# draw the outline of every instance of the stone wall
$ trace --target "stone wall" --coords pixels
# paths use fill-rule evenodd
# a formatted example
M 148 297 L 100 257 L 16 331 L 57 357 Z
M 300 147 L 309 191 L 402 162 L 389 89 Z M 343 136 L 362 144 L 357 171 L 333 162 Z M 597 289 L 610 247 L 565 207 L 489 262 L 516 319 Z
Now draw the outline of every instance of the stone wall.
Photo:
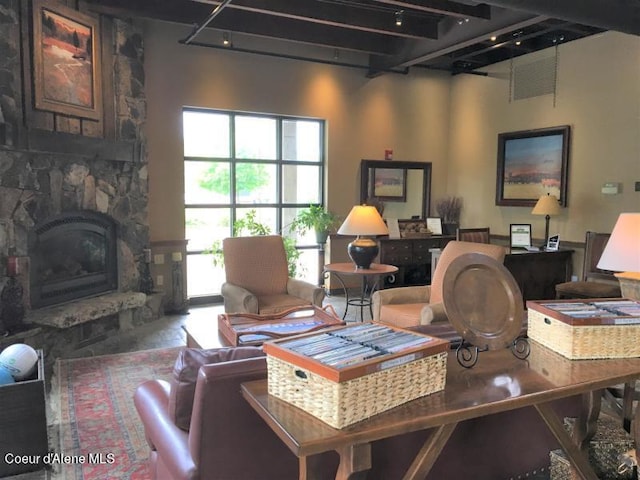
M 6 257 L 13 254 L 19 258 L 20 272 L 19 280 L 25 289 L 24 304 L 28 314 L 28 237 L 31 229 L 52 215 L 79 210 L 97 211 L 112 216 L 119 226 L 119 292 L 139 291 L 140 275 L 143 264 L 143 249 L 149 246 L 147 159 L 145 148 L 144 126 L 146 115 L 146 101 L 144 92 L 143 39 L 140 27 L 130 21 L 103 18 L 101 42 L 104 117 L 97 121 L 34 110 L 31 94 L 32 76 L 31 59 L 21 54 L 30 51 L 22 42 L 21 31 L 29 26 L 20 10 L 26 3 L 18 0 L 0 0 L 0 292 L 7 282 Z M 140 322 L 151 317 L 148 313 L 136 312 Z

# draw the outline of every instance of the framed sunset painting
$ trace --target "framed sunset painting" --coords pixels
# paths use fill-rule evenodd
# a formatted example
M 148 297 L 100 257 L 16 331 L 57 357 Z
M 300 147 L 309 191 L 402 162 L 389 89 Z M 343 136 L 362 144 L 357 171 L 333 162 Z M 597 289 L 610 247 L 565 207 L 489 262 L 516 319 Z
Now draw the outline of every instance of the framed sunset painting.
M 567 205 L 567 184 L 570 132 L 569 125 L 549 128 L 505 133 L 498 134 L 498 158 L 496 188 L 496 205 L 515 206 L 534 206 L 537 200 L 543 195 L 548 194 L 556 196 L 563 207 Z
M 102 115 L 101 85 L 99 45 L 99 24 L 97 19 L 93 17 L 50 1 L 33 0 L 34 103 L 36 109 L 60 113 L 81 118 L 100 119 Z

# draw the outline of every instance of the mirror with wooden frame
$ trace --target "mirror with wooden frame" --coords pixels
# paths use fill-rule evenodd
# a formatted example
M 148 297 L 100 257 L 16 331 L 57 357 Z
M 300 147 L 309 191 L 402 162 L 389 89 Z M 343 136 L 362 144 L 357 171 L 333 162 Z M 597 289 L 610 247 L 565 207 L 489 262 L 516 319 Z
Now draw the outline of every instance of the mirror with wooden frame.
M 425 220 L 430 209 L 431 177 L 431 162 L 372 160 L 361 160 L 361 169 L 360 204 L 368 203 L 377 207 L 383 206 L 383 217 L 388 218 L 393 218 L 409 220 Z

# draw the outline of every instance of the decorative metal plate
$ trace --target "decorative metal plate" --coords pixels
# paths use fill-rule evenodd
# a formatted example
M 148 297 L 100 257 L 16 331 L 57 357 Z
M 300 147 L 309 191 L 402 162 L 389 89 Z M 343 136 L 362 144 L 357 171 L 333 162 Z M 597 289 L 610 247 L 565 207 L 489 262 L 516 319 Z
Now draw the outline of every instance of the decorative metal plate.
M 493 350 L 510 347 L 521 331 L 524 315 L 524 305 L 521 292 L 514 278 L 503 264 L 488 256 L 477 253 L 466 253 L 453 260 L 445 272 L 443 283 L 443 303 L 450 323 L 467 343 L 477 347 L 482 350 Z

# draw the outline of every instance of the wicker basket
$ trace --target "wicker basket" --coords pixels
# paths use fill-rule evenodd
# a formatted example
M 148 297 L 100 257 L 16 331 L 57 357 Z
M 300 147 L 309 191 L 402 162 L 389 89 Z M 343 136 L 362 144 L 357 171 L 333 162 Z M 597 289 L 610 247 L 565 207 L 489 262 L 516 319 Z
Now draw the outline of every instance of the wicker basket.
M 549 348 L 572 360 L 587 359 L 627 358 L 640 356 L 640 325 L 570 325 L 545 314 L 535 310 L 529 304 L 528 313 L 528 336 Z
M 444 389 L 446 376 L 447 352 L 441 352 L 408 363 L 362 376 L 343 382 L 334 382 L 310 371 L 272 356 L 267 355 L 269 393 L 304 410 L 335 428 L 342 428 L 425 395 Z

